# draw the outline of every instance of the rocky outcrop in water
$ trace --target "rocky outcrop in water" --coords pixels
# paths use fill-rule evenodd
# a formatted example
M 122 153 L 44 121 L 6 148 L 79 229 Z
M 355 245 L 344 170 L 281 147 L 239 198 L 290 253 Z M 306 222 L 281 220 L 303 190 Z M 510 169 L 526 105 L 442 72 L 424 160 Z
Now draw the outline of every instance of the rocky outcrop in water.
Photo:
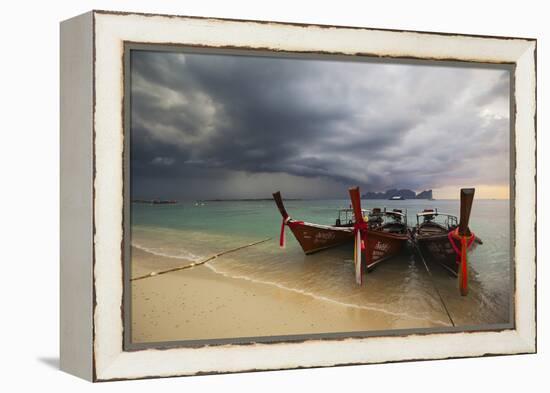
M 430 190 L 426 190 L 421 192 L 417 195 L 416 194 L 416 199 L 429 199 L 429 200 L 433 199 L 433 194 L 431 188 Z
M 404 199 L 433 199 L 433 195 L 432 190 L 425 190 L 421 192 L 417 195 L 415 191 L 408 189 L 391 189 L 384 192 L 367 192 L 362 195 L 362 199 L 390 199 L 396 197 L 400 197 Z

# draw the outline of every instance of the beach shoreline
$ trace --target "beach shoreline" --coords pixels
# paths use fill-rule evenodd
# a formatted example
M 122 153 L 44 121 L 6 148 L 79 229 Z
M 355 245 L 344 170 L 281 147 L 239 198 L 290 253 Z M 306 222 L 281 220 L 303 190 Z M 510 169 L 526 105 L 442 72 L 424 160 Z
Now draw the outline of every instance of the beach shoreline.
M 256 337 L 359 332 L 374 330 L 440 327 L 445 326 L 445 321 L 419 318 L 405 313 L 397 314 L 382 310 L 356 306 L 314 296 L 305 292 L 240 277 L 236 277 L 218 272 L 215 267 L 207 264 L 193 268 L 150 277 L 132 282 L 132 343 L 140 343 Z M 132 278 L 176 264 L 185 265 L 187 261 L 151 254 L 141 249 L 132 247 Z

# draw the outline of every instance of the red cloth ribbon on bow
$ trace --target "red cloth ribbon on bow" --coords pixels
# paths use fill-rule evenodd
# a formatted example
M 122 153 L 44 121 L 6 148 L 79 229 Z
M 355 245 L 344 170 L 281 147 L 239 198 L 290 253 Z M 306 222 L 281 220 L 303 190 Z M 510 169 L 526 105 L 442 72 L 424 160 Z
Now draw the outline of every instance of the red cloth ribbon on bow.
M 280 235 L 280 246 L 281 248 L 285 248 L 286 243 L 285 240 L 285 226 L 288 222 L 290 220 L 290 216 L 286 216 L 288 217 L 283 217 L 281 226 Z
M 475 239 L 475 234 L 472 232 L 470 236 L 464 235 L 460 235 L 457 227 L 456 229 L 448 233 L 448 238 L 451 245 L 456 254 L 456 263 L 459 264 L 460 273 L 459 276 L 459 287 L 463 296 L 467 294 L 467 281 L 468 277 L 467 258 L 467 251 L 472 245 Z M 460 241 L 460 249 L 455 242 L 455 239 Z
M 301 221 L 297 221 L 291 220 L 291 216 L 286 216 L 288 217 L 283 217 L 281 226 L 280 235 L 280 239 L 279 243 L 281 248 L 285 248 L 286 244 L 285 233 L 285 225 L 290 226 L 288 227 L 294 226 L 301 225 L 305 222 Z
M 364 221 L 354 223 L 354 231 L 355 239 L 354 256 L 355 272 L 356 280 L 357 284 L 362 285 L 362 275 L 363 271 L 361 262 L 362 254 L 366 248 L 366 243 L 368 231 L 368 223 Z

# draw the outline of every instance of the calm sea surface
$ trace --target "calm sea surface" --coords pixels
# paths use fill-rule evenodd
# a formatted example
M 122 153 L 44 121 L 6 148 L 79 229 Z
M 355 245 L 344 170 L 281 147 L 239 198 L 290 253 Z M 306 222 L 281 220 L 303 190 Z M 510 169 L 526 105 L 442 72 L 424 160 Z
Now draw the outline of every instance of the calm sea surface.
M 152 254 L 173 257 L 175 265 L 183 265 L 188 261 L 199 261 L 215 253 L 270 237 L 271 241 L 227 255 L 208 263 L 207 267 L 219 274 L 279 287 L 283 291 L 293 291 L 347 307 L 383 311 L 393 319 L 392 327 L 399 328 L 401 319 L 417 318 L 421 327 L 428 322 L 436 326 L 448 326 L 450 322 L 443 308 L 434 286 L 439 289 L 457 327 L 509 322 L 510 270 L 510 251 L 509 200 L 475 200 L 470 225 L 475 233 L 484 243 L 469 254 L 471 293 L 466 297 L 459 296 L 455 279 L 442 269 L 427 260 L 434 278 L 429 277 L 422 261 L 411 251 L 381 264 L 366 276 L 364 286 L 355 285 L 352 246 L 343 246 L 308 256 L 304 255 L 291 232 L 287 229 L 287 247 L 281 250 L 278 245 L 281 217 L 273 201 L 243 201 L 209 202 L 196 206 L 194 202 L 166 205 L 131 204 L 132 245 Z M 334 224 L 338 208 L 350 206 L 347 200 L 304 200 L 284 202 L 292 218 L 322 224 Z M 416 224 L 416 213 L 432 206 L 442 212 L 458 215 L 459 200 L 407 200 L 403 201 L 363 200 L 363 208 L 383 207 L 407 209 L 409 227 Z

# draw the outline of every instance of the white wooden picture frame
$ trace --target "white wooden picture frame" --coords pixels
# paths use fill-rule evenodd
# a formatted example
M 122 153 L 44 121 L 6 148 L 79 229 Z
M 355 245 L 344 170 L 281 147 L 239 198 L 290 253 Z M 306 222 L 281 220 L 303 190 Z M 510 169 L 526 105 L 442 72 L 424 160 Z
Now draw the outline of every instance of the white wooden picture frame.
M 536 39 L 491 37 L 345 27 L 291 24 L 178 16 L 92 11 L 63 22 L 61 28 L 61 369 L 91 381 L 98 381 L 344 365 L 526 353 L 536 353 Z M 345 337 L 288 342 L 210 345 L 190 347 L 127 349 L 124 344 L 124 199 L 125 195 L 124 82 L 124 53 L 126 43 L 183 46 L 347 56 L 502 64 L 513 66 L 514 132 L 514 165 L 512 176 L 514 286 L 514 325 L 500 330 L 426 333 L 365 337 Z

